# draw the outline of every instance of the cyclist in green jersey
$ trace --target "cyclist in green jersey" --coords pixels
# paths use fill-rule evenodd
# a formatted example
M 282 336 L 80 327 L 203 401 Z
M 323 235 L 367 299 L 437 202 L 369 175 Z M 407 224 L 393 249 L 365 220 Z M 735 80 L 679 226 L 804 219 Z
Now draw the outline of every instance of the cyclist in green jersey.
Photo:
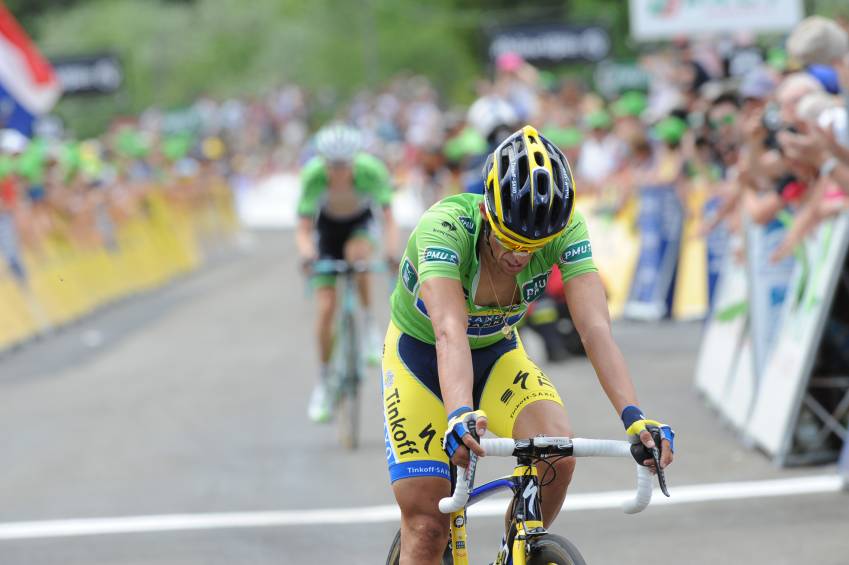
M 303 268 L 307 272 L 317 259 L 368 261 L 372 254 L 375 240 L 372 208 L 375 204 L 382 208 L 385 253 L 388 259 L 397 258 L 397 229 L 391 210 L 392 189 L 388 170 L 379 159 L 362 151 L 362 136 L 358 130 L 344 125 L 332 125 L 320 130 L 315 141 L 317 156 L 306 163 L 301 173 L 302 192 L 297 207 L 298 220 L 296 242 Z M 313 390 L 308 407 L 308 414 L 313 421 L 324 422 L 330 419 L 330 399 L 326 385 L 332 351 L 334 319 L 336 304 L 335 275 L 319 275 L 313 277 L 318 310 L 317 335 L 320 366 L 319 380 Z M 375 361 L 379 360 L 380 338 L 372 314 L 368 274 L 360 274 L 358 278 L 359 297 L 364 313 L 367 357 Z
M 503 437 L 571 436 L 571 426 L 558 392 L 543 372 L 527 356 L 515 329 L 530 303 L 542 296 L 552 265 L 559 265 L 569 309 L 601 385 L 633 441 L 655 446 L 645 426 L 656 425 L 664 432 L 661 466 L 672 463 L 672 429 L 643 415 L 623 357 L 612 337 L 605 293 L 593 261 L 590 240 L 582 215 L 575 211 L 572 173 L 562 152 L 528 125 L 504 140 L 489 157 L 484 168 L 485 195 L 463 194 L 442 199 L 425 213 L 409 239 L 391 301 L 391 321 L 384 344 L 382 368 L 386 454 L 394 494 L 401 509 L 401 564 L 439 563 L 448 537 L 448 517 L 438 511 L 437 501 L 450 494 L 448 460 L 465 467 L 470 449 L 479 455 L 485 455 L 472 432 L 481 435 L 488 429 Z M 561 509 L 575 464 L 573 457 L 553 462 L 557 477 L 545 486 L 541 496 L 544 525 L 548 527 Z

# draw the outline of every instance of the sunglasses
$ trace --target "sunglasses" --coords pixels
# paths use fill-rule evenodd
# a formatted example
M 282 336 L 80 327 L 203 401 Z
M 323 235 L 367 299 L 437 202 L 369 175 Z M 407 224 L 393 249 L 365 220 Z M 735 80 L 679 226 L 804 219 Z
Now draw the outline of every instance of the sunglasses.
M 523 245 L 510 241 L 501 239 L 498 235 L 493 232 L 494 239 L 497 241 L 502 250 L 513 253 L 515 255 L 521 257 L 529 256 L 539 249 L 539 247 L 534 247 Z

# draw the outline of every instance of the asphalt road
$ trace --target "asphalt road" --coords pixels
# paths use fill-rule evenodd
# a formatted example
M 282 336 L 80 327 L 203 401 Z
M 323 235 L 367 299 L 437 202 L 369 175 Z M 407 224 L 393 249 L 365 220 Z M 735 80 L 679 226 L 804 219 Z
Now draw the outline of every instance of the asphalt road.
M 0 359 L 0 564 L 159 564 L 381 563 L 398 524 L 386 507 L 393 503 L 385 465 L 377 374 L 371 374 L 364 397 L 363 446 L 354 453 L 337 449 L 334 429 L 307 423 L 305 405 L 316 370 L 312 341 L 312 308 L 297 272 L 289 233 L 257 233 L 253 247 L 233 252 L 199 273 L 152 294 L 131 299 Z M 744 484 L 741 497 L 711 486 L 687 503 L 654 506 L 639 516 L 626 516 L 613 507 L 564 512 L 552 529 L 573 539 L 591 564 L 849 564 L 849 495 L 837 492 L 795 493 L 755 498 Z M 614 330 L 635 377 L 643 408 L 677 428 L 677 460 L 669 472 L 672 494 L 695 492 L 690 486 L 832 475 L 833 466 L 778 470 L 760 453 L 744 448 L 694 393 L 691 376 L 701 328 L 696 324 L 619 324 Z M 621 438 L 622 428 L 584 359 L 544 367 L 565 400 L 577 436 Z M 621 460 L 580 461 L 570 492 L 592 501 L 597 493 L 630 489 L 633 468 Z M 118 521 L 106 520 L 85 535 L 57 535 L 70 519 L 181 515 L 184 521 L 132 533 L 108 531 Z M 471 520 L 472 563 L 488 563 L 499 538 L 500 519 L 492 513 Z M 314 524 L 294 525 L 291 517 L 235 527 L 231 514 L 294 510 L 329 509 L 327 523 L 313 512 Z M 482 461 L 481 474 L 492 476 L 509 470 L 509 461 L 491 459 Z M 189 528 L 210 513 L 227 513 L 219 527 Z M 363 507 L 380 507 L 372 523 L 357 520 Z M 13 532 L 10 523 L 31 522 L 28 537 Z M 379 296 L 386 296 L 385 282 L 379 281 Z

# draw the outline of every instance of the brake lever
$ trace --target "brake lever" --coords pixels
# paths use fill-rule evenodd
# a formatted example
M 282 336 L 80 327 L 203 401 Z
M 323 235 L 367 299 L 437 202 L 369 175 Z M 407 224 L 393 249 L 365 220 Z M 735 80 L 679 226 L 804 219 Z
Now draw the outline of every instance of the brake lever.
M 648 448 L 641 442 L 631 445 L 631 451 L 632 455 L 638 464 L 644 465 L 645 459 L 651 458 L 654 462 L 660 488 L 662 492 L 666 497 L 670 497 L 666 483 L 665 472 L 661 467 L 662 445 L 663 435 L 659 427 L 655 426 L 646 426 L 646 430 L 650 433 L 655 444 L 655 448 Z

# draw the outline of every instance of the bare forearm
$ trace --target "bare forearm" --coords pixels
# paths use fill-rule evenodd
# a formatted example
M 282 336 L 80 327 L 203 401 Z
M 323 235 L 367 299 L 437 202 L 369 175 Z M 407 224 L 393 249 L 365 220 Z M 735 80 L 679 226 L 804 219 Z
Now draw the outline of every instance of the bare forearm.
M 299 221 L 295 236 L 297 250 L 301 257 L 312 257 L 315 253 L 315 246 L 312 233 L 313 229 L 311 220 L 304 218 L 300 218 Z
M 450 413 L 462 406 L 472 407 L 473 370 L 472 365 L 471 351 L 465 333 L 461 333 L 457 330 L 436 330 L 436 347 L 439 381 L 446 413 Z
M 625 362 L 623 355 L 613 339 L 609 327 L 599 326 L 589 330 L 585 330 L 586 335 L 582 335 L 582 339 L 585 349 L 598 377 L 599 383 L 619 416 L 626 405 L 637 405 L 636 392 Z
M 387 208 L 384 214 L 384 240 L 385 252 L 387 256 L 393 259 L 399 259 L 399 234 L 398 227 L 391 210 Z

